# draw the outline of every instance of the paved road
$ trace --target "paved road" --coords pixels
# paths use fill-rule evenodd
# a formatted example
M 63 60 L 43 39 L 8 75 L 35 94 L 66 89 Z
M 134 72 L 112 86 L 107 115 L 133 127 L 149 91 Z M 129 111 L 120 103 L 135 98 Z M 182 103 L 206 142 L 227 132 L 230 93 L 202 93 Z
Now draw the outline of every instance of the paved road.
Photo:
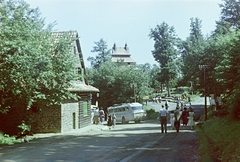
M 131 122 L 128 124 L 122 124 L 118 123 L 114 129 L 110 130 L 107 128 L 106 123 L 104 125 L 90 126 L 94 129 L 89 129 L 63 134 L 49 134 L 44 138 L 31 141 L 28 143 L 23 143 L 0 147 L 0 161 L 7 162 L 43 162 L 47 161 L 70 162 L 90 162 L 94 161 L 117 162 L 161 161 L 178 162 L 176 161 L 193 162 L 198 161 L 197 154 L 197 137 L 195 132 L 189 129 L 180 128 L 180 133 L 176 133 L 176 131 L 171 129 L 170 123 L 168 121 L 168 134 L 164 134 L 160 133 L 160 124 L 154 120 L 152 121 L 145 121 L 138 124 Z M 195 102 L 199 105 L 194 105 L 194 111 L 200 110 L 204 110 L 204 100 L 201 98 Z M 175 107 L 176 103 L 170 104 L 170 110 Z M 155 105 L 156 109 L 160 108 L 160 103 L 159 105 Z
M 179 134 L 170 129 L 170 124 L 168 124 L 168 134 L 164 134 L 160 133 L 160 125 L 155 121 L 145 121 L 138 124 L 131 122 L 128 124 L 122 124 L 118 123 L 114 129 L 110 130 L 104 125 L 97 127 L 103 129 L 95 129 L 80 133 L 76 132 L 72 133 L 54 135 L 50 137 L 32 141 L 28 143 L 15 144 L 13 145 L 0 147 L 0 162 L 43 162 L 48 161 L 53 162 L 93 162 L 97 161 L 112 162 L 131 162 L 147 161 L 162 161 L 160 160 L 174 162 L 179 161 L 192 162 L 197 161 L 196 150 L 197 144 L 197 138 L 195 132 L 188 129 L 187 130 L 181 129 Z M 189 150 L 184 154 L 183 150 Z M 187 154 L 191 151 L 191 156 Z M 171 156 L 176 155 L 178 156 Z

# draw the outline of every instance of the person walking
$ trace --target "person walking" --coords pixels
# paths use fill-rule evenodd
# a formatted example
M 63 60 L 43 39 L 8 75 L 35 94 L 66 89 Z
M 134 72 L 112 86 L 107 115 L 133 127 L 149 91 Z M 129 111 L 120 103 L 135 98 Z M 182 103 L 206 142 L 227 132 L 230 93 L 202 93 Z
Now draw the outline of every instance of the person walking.
M 174 115 L 174 111 L 171 111 L 170 116 L 170 121 L 172 129 L 174 129 L 174 120 L 175 122 Z
M 161 123 L 161 132 L 164 133 L 164 129 L 166 134 L 167 134 L 167 124 L 168 116 L 169 112 L 165 109 L 164 110 L 164 105 L 162 105 L 162 108 L 159 112 L 159 120 Z
M 105 116 L 103 109 L 104 108 L 100 108 L 99 114 L 100 118 L 100 119 L 101 124 L 104 120 L 104 116 Z
M 115 113 L 113 113 L 112 117 L 113 123 L 112 127 L 114 128 L 116 125 L 116 119 L 117 119 L 115 115 Z
M 188 120 L 189 118 L 188 123 L 189 127 L 190 125 L 191 130 L 195 129 L 194 128 L 194 119 L 195 115 L 193 110 L 194 109 L 190 108 L 189 115 Z
M 107 124 L 109 128 L 109 130 L 111 130 L 112 124 L 112 117 L 110 113 L 108 113 L 108 119 Z
M 177 101 L 177 107 L 180 107 L 180 102 L 178 98 Z
M 97 107 L 96 110 L 94 112 L 94 121 L 96 125 L 99 124 L 99 111 Z
M 185 106 L 183 113 L 182 111 L 182 115 L 183 127 L 187 127 L 188 119 L 188 112 L 186 107 Z
M 166 100 L 165 105 L 166 110 L 168 110 L 169 105 L 168 100 Z
M 176 109 L 174 113 L 174 119 L 175 117 L 174 125 L 177 133 L 178 132 L 179 132 L 180 125 L 180 121 L 181 119 L 182 113 L 179 109 L 179 107 L 176 107 Z
M 159 99 L 159 103 L 161 103 L 161 96 L 159 96 L 158 101 Z

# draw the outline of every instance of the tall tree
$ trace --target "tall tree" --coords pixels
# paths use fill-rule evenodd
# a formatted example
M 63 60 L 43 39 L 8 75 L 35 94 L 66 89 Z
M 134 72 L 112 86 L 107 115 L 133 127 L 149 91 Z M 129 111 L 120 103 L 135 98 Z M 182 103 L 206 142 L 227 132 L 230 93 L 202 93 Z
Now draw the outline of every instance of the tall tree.
M 52 36 L 51 29 L 52 25 L 50 25 L 48 29 L 43 29 L 44 25 L 44 19 L 40 18 L 39 8 L 34 9 L 30 8 L 28 4 L 22 1 L 9 0 L 11 1 L 3 1 L 3 11 L 0 20 L 1 27 L 0 38 L 1 38 L 0 45 L 0 112 L 7 112 L 9 108 L 21 108 L 26 109 L 31 107 L 33 103 L 47 105 L 58 104 L 66 98 L 75 97 L 67 89 L 70 85 L 70 80 L 74 80 L 76 76 L 74 72 L 75 64 L 74 59 L 69 49 L 73 40 L 68 35 L 64 35 L 61 37 L 57 37 Z
M 92 51 L 90 52 L 96 52 L 98 53 L 96 57 L 95 58 L 93 57 L 88 57 L 88 59 L 87 60 L 91 62 L 91 64 L 94 68 L 98 69 L 101 64 L 105 62 L 109 62 L 111 58 L 111 50 L 109 49 L 107 49 L 107 43 L 102 39 L 100 39 L 99 42 L 95 42 L 93 43 L 97 46 L 94 46 Z
M 186 38 L 186 41 L 182 41 L 180 45 L 179 45 L 181 50 L 183 61 L 182 71 L 184 76 L 184 80 L 189 81 L 196 82 L 197 78 L 199 77 L 199 73 L 196 73 L 198 70 L 199 72 L 198 65 L 202 64 L 206 64 L 204 60 L 204 51 L 205 41 L 201 31 L 202 24 L 201 26 L 201 20 L 198 18 L 191 18 L 190 29 L 190 36 Z
M 226 21 L 231 23 L 233 27 L 235 27 L 239 28 L 240 26 L 240 1 L 238 0 L 222 0 L 225 2 L 222 4 L 220 4 L 221 12 L 221 17 L 222 21 Z
M 167 83 L 168 91 L 168 96 L 171 96 L 170 92 L 169 81 L 174 78 L 175 78 L 177 73 L 176 68 L 175 60 L 177 56 L 178 53 L 175 47 L 177 41 L 177 37 L 175 33 L 174 27 L 169 26 L 167 23 L 163 22 L 162 24 L 158 25 L 153 29 L 151 29 L 149 36 L 150 38 L 154 40 L 154 49 L 152 53 L 155 59 L 160 65 L 161 70 L 160 74 L 160 78 Z

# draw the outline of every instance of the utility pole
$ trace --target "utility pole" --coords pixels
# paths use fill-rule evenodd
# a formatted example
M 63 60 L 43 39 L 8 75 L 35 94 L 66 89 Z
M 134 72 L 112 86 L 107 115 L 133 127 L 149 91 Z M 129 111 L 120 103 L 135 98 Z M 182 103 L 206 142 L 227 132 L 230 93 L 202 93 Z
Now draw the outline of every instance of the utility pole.
M 207 121 L 207 105 L 206 92 L 206 78 L 205 74 L 206 68 L 209 66 L 207 65 L 199 65 L 199 69 L 202 70 L 203 68 L 204 72 L 204 89 L 205 103 L 205 121 Z

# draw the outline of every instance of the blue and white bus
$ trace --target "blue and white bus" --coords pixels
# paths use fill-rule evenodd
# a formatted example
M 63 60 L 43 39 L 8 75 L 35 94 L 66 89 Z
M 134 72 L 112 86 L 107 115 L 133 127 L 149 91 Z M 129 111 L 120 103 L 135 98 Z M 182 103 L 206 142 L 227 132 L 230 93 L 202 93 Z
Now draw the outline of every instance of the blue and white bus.
M 147 118 L 147 114 L 145 110 L 143 109 L 143 105 L 138 103 L 127 103 L 129 104 L 124 104 L 116 106 L 113 106 L 108 108 L 108 112 L 112 115 L 114 113 L 117 119 L 116 118 L 116 122 L 128 123 L 130 121 L 135 121 L 135 123 L 139 123 Z

